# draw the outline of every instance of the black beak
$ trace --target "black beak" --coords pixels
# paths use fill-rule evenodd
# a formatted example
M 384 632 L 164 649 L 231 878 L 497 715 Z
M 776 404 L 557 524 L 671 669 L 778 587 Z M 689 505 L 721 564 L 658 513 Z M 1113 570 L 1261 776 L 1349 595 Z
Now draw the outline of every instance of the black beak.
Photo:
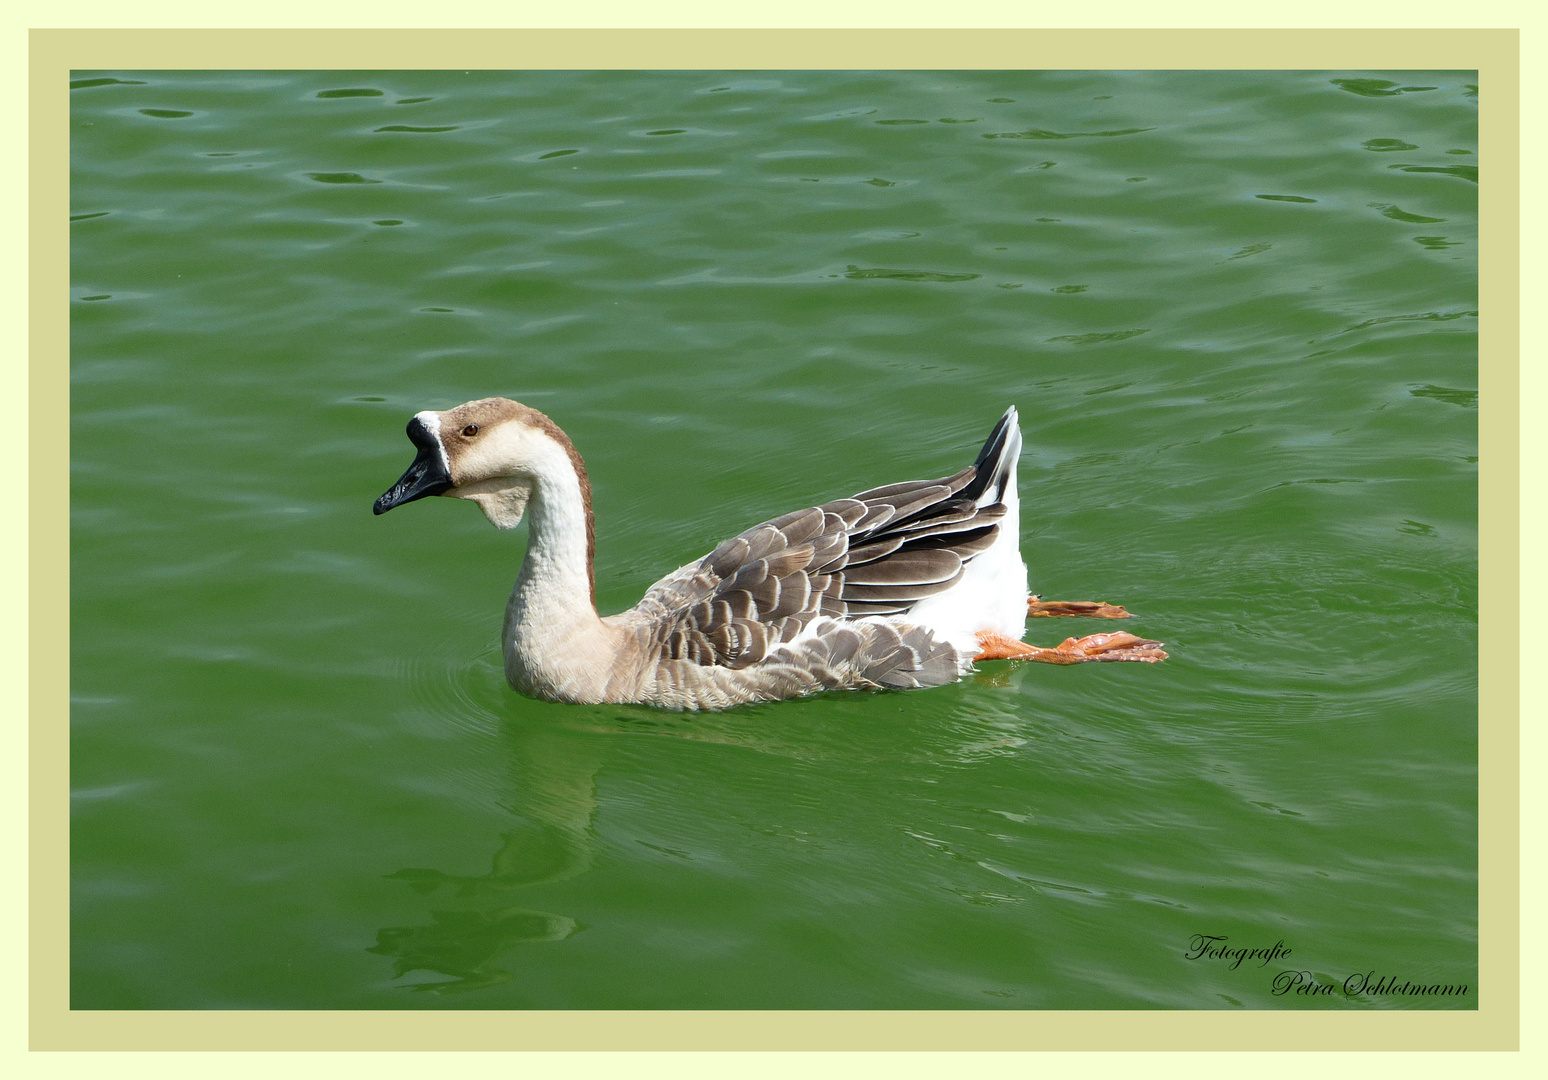
M 417 417 L 409 422 L 406 433 L 419 451 L 413 462 L 399 480 L 373 504 L 373 514 L 380 515 L 395 507 L 424 497 L 441 494 L 455 486 L 443 462 L 443 454 L 435 436 L 427 430 Z

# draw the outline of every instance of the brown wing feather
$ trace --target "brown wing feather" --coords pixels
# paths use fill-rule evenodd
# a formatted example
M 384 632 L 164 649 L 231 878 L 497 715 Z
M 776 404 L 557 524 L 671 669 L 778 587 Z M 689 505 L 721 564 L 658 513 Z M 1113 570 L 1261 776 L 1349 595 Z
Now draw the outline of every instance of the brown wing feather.
M 843 619 L 906 613 L 917 601 L 951 588 L 960 578 L 966 563 L 994 543 L 1005 508 L 1001 503 L 978 508 L 971 499 L 954 497 L 974 480 L 977 471 L 971 466 L 947 478 L 888 485 L 774 518 L 725 541 L 707 556 L 653 585 L 634 612 L 655 629 L 656 644 L 662 657 L 739 668 L 757 664 L 819 616 Z M 859 636 L 842 637 L 837 629 L 823 638 L 827 651 L 840 658 L 858 648 Z

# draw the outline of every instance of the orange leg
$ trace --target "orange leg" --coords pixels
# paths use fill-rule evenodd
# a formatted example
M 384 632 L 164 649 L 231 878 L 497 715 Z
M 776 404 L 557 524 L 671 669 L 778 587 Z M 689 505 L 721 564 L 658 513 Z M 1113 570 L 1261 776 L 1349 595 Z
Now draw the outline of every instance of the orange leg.
M 1133 617 L 1121 606 L 1108 604 L 1104 601 L 1096 602 L 1083 601 L 1075 602 L 1044 601 L 1041 596 L 1033 595 L 1028 599 L 1028 617 L 1082 616 L 1112 618 L 1128 618 Z
M 1160 643 L 1123 632 L 1090 635 L 1080 639 L 1068 638 L 1055 648 L 1040 648 L 991 632 L 982 632 L 977 635 L 981 649 L 975 660 L 1019 659 L 1058 664 L 1071 664 L 1090 661 L 1133 661 L 1153 663 L 1166 659 L 1168 655 Z

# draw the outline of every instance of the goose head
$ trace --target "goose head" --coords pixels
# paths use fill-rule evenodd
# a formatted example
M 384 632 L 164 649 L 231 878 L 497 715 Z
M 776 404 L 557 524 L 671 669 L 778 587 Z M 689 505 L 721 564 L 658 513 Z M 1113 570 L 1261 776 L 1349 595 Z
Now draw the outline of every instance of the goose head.
M 568 487 L 576 483 L 590 500 L 584 465 L 567 436 L 543 413 L 511 400 L 497 397 L 471 401 L 446 411 L 421 411 L 409 421 L 406 431 L 418 454 L 405 473 L 372 507 L 377 516 L 399 505 L 435 494 L 477 502 L 489 521 L 499 529 L 511 529 L 521 523 L 528 502 L 544 481 Z

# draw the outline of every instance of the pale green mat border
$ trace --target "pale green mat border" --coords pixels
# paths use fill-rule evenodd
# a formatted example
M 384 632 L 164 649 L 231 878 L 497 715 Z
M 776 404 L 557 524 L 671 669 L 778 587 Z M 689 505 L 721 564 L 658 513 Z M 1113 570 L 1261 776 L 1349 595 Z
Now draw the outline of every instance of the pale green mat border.
M 1519 592 L 1519 33 L 1514 30 L 1292 30 L 1259 31 L 899 30 L 814 31 L 610 30 L 342 31 L 36 30 L 30 33 L 30 404 L 29 526 L 30 646 L 30 1041 L 33 1049 L 550 1050 L 564 1049 L 1045 1050 L 1080 1049 L 1342 1050 L 1515 1049 L 1519 1044 L 1519 662 L 1516 615 Z M 71 1011 L 68 1006 L 68 492 L 59 425 L 68 397 L 68 70 L 176 69 L 643 68 L 674 69 L 997 69 L 1031 67 L 1051 58 L 1062 69 L 1155 69 L 1478 70 L 1480 90 L 1480 159 L 1484 172 L 1480 224 L 1480 967 L 1477 1011 L 1057 1011 L 649 1012 L 477 1011 Z

